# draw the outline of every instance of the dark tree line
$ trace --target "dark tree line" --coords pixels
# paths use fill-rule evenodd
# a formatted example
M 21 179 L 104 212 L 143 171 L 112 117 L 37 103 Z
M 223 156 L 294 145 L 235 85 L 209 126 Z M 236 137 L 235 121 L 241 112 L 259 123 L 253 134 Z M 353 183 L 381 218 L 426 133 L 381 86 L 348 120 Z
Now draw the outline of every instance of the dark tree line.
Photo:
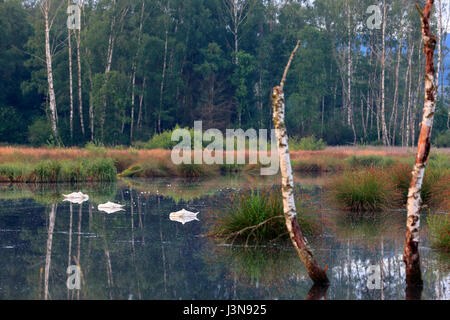
M 379 0 L 380 15 L 378 21 L 368 9 L 374 2 L 366 0 L 327 0 L 303 1 L 242 0 L 101 0 L 77 1 L 55 0 L 0 0 L 0 142 L 43 144 L 83 145 L 90 141 L 107 145 L 127 145 L 150 138 L 155 134 L 179 126 L 192 128 L 194 120 L 203 120 L 203 128 L 270 128 L 272 117 L 270 95 L 298 38 L 302 43 L 293 62 L 286 86 L 286 119 L 290 135 L 321 137 L 330 144 L 375 143 L 389 145 L 411 145 L 417 143 L 423 100 L 424 57 L 420 22 L 413 2 L 405 0 Z M 433 33 L 440 35 L 436 55 L 437 71 L 440 83 L 433 136 L 448 136 L 449 124 L 448 114 L 449 88 L 444 85 L 447 30 L 449 7 L 444 1 L 437 1 L 432 20 Z M 81 14 L 81 30 L 67 30 L 67 8 L 68 4 L 78 4 Z M 53 103 L 49 78 L 49 55 L 51 59 L 51 75 L 55 97 Z M 49 28 L 46 38 L 46 20 Z

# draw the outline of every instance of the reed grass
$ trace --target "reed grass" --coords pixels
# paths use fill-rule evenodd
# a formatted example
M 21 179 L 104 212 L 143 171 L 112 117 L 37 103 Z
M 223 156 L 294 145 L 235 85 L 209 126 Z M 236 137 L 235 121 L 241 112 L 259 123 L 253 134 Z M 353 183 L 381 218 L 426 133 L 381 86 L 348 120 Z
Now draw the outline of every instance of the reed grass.
M 82 159 L 73 160 L 44 160 L 33 163 L 29 163 L 25 162 L 21 163 L 14 162 L 10 163 L 0 163 L 0 182 L 45 183 L 70 182 L 95 181 L 116 181 L 117 172 L 112 159 L 102 158 L 95 160 Z
M 442 215 L 440 214 L 432 214 L 427 217 L 427 221 L 428 227 L 430 233 L 432 244 L 435 247 L 443 249 L 450 252 L 450 216 L 447 214 Z
M 273 240 L 287 235 L 283 207 L 281 192 L 279 189 L 270 188 L 261 190 L 252 189 L 230 197 L 225 214 L 221 213 L 213 223 L 213 227 L 210 235 L 218 236 L 222 238 L 243 240 L 247 242 L 251 240 L 258 242 L 262 241 Z M 298 220 L 301 230 L 308 235 L 317 232 L 320 226 L 318 222 L 312 214 L 308 212 L 304 203 L 297 201 Z
M 359 171 L 348 171 L 341 175 L 333 179 L 330 185 L 331 195 L 335 203 L 341 208 L 345 210 L 361 212 L 368 212 L 382 211 L 400 205 L 400 194 L 388 177 L 382 170 L 376 169 L 367 169 Z

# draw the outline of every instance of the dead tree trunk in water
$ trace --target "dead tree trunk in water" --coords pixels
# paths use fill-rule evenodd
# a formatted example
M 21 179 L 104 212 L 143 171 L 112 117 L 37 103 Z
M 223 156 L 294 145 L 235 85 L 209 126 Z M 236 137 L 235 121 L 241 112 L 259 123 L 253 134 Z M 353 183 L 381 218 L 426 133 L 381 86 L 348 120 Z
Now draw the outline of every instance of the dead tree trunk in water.
M 303 236 L 298 223 L 293 190 L 294 185 L 288 145 L 288 138 L 285 123 L 285 103 L 283 89 L 287 73 L 296 52 L 300 44 L 299 40 L 296 46 L 290 57 L 289 61 L 285 69 L 280 85 L 273 88 L 272 96 L 273 108 L 273 120 L 276 132 L 278 143 L 278 152 L 280 160 L 280 168 L 282 176 L 282 190 L 284 213 L 287 228 L 292 242 L 296 250 L 310 277 L 315 284 L 327 285 L 329 281 L 326 274 L 327 266 L 323 271 L 315 260 L 312 252 L 308 246 L 306 240 Z
M 435 36 L 431 34 L 429 20 L 434 0 L 428 0 L 423 11 L 416 5 L 421 16 L 422 26 L 422 34 L 424 45 L 424 51 L 426 58 L 425 93 L 423 116 L 417 150 L 416 161 L 412 173 L 412 177 L 410 187 L 408 192 L 407 211 L 407 226 L 405 244 L 403 259 L 405 263 L 407 286 L 413 286 L 422 285 L 419 252 L 418 248 L 419 242 L 419 236 L 421 197 L 421 189 L 426 165 L 431 146 L 430 140 L 436 101 L 435 97 L 436 93 L 436 88 L 434 82 L 435 71 L 434 64 L 434 52 L 437 40 Z

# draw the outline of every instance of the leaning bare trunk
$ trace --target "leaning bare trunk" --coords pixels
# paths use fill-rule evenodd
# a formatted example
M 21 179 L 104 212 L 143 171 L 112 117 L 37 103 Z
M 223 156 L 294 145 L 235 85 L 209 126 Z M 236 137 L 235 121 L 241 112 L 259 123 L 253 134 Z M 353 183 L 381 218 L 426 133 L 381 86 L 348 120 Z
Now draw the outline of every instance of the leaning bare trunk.
M 280 161 L 280 166 L 282 177 L 282 190 L 284 213 L 287 229 L 293 244 L 310 277 L 315 284 L 328 284 L 329 282 L 326 272 L 327 267 L 323 271 L 319 266 L 315 260 L 312 252 L 308 246 L 306 241 L 303 236 L 298 223 L 293 190 L 294 185 L 288 145 L 288 140 L 285 122 L 285 103 L 283 89 L 287 72 L 294 56 L 301 42 L 298 41 L 286 67 L 280 86 L 275 87 L 272 92 L 273 112 L 273 117 L 278 143 L 278 150 Z
M 436 44 L 436 37 L 431 34 L 429 22 L 432 7 L 434 0 L 428 0 L 424 10 L 419 9 L 422 22 L 422 35 L 424 43 L 424 51 L 426 58 L 425 93 L 423 116 L 417 150 L 416 161 L 413 169 L 411 182 L 408 194 L 407 211 L 407 227 L 404 252 L 403 259 L 405 263 L 406 273 L 406 281 L 408 286 L 422 285 L 419 252 L 418 248 L 419 244 L 419 236 L 421 197 L 421 189 L 427 161 L 431 146 L 430 141 L 435 108 L 436 94 L 436 88 L 434 82 L 435 71 L 434 64 L 434 52 Z

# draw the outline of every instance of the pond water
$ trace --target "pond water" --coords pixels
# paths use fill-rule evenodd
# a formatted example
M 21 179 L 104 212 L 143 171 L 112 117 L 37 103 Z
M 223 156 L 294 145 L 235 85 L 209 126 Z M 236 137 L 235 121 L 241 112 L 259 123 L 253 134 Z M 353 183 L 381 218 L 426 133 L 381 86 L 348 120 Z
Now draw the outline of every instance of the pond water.
M 320 219 L 322 227 L 321 235 L 308 239 L 321 266 L 328 265 L 328 275 L 332 283 L 327 291 L 317 295 L 292 245 L 287 240 L 266 245 L 245 247 L 241 244 L 218 241 L 204 235 L 208 230 L 208 215 L 225 210 L 229 194 L 248 187 L 272 185 L 275 180 L 246 177 L 221 177 L 196 181 L 158 179 L 146 180 L 124 180 L 114 184 L 54 185 L 0 185 L 0 299 L 300 299 L 324 297 L 328 299 L 405 299 L 404 268 L 402 260 L 405 219 L 405 211 L 395 211 L 368 216 L 339 212 L 328 207 L 322 185 L 326 177 L 304 177 L 296 179 L 296 195 L 307 198 Z M 430 248 L 425 225 L 420 249 L 424 287 L 420 297 L 424 299 L 450 299 L 450 281 L 449 258 L 438 251 Z M 66 285 L 68 266 L 77 264 L 81 267 L 81 290 L 69 290 Z M 198 220 L 183 224 L 169 219 L 169 213 L 183 208 L 199 213 Z M 89 200 L 81 204 L 64 203 L 62 194 L 79 190 L 89 195 Z M 98 210 L 98 205 L 108 201 L 123 204 L 125 210 L 109 214 Z M 378 270 L 383 284 L 379 290 L 367 284 L 374 270 Z

